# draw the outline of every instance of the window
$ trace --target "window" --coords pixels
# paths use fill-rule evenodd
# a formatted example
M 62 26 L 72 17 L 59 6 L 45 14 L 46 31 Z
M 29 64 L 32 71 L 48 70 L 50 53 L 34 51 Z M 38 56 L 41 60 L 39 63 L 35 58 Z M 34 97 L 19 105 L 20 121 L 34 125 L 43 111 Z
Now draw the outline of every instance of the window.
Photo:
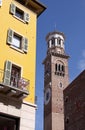
M 69 122 L 69 117 L 66 117 L 66 120 L 65 120 L 68 125 Z
M 4 82 L 6 85 L 10 85 L 14 87 L 18 87 L 18 83 L 20 78 L 21 78 L 21 67 L 14 65 L 16 64 L 11 64 L 13 63 L 9 61 L 6 61 L 5 68 L 4 81 Z
M 16 67 L 13 63 L 12 65 L 11 72 L 10 84 L 15 87 L 18 87 L 18 83 L 21 76 L 21 68 L 17 66 Z
M 2 6 L 2 0 L 0 0 L 0 6 Z
M 16 16 L 21 19 L 23 20 L 24 16 L 24 12 L 21 10 L 17 8 L 16 9 L 15 16 Z
M 60 83 L 59 87 L 60 86 L 61 89 L 63 86 L 61 82 Z
M 15 34 L 14 35 L 12 45 L 20 49 L 21 49 L 21 45 L 22 37 L 20 37 Z
M 14 15 L 13 16 L 17 17 L 18 19 L 22 20 L 26 23 L 30 22 L 29 21 L 29 14 L 25 12 L 17 7 L 16 6 L 15 4 L 11 3 L 10 9 L 10 13 Z
M 57 42 L 58 40 L 58 46 L 61 46 L 61 40 L 59 36 Z
M 55 71 L 59 70 L 58 69 L 58 65 L 56 63 L 55 67 Z
M 64 73 L 64 65 L 63 66 L 62 64 L 61 69 Z
M 23 51 L 23 52 L 27 53 L 28 49 L 28 39 L 15 32 L 11 29 L 9 29 L 8 32 L 7 43 L 12 46 L 18 49 Z
M 3 83 L 4 84 L 9 87 L 11 87 L 15 89 L 18 89 L 16 88 L 23 90 L 24 91 L 28 91 L 29 80 L 22 77 L 21 76 L 21 70 L 22 68 L 21 67 L 16 65 L 10 61 L 6 61 L 5 66 L 4 72 Z
M 59 72 L 61 69 L 61 65 L 59 63 L 58 68 Z
M 56 63 L 55 66 L 55 74 L 59 76 L 63 76 L 64 78 L 65 72 L 65 66 L 61 63 Z
M 50 95 L 48 91 L 46 95 L 46 100 L 48 100 Z
M 55 44 L 55 39 L 53 37 L 52 42 L 52 46 L 56 45 Z

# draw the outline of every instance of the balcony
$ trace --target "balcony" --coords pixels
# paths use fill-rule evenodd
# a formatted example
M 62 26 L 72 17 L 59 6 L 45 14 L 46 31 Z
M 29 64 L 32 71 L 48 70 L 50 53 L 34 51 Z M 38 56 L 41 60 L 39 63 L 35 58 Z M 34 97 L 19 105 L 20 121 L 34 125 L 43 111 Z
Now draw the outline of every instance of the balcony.
M 29 80 L 28 80 L 24 78 L 15 78 L 13 81 L 10 77 L 10 81 L 9 84 L 7 80 L 4 80 L 4 77 L 5 73 L 8 73 L 6 72 L 4 72 L 4 71 L 0 69 L 0 94 L 3 94 L 11 97 L 17 99 L 21 100 L 25 98 L 25 96 L 26 98 L 28 94 L 29 96 L 29 84 L 30 84 Z

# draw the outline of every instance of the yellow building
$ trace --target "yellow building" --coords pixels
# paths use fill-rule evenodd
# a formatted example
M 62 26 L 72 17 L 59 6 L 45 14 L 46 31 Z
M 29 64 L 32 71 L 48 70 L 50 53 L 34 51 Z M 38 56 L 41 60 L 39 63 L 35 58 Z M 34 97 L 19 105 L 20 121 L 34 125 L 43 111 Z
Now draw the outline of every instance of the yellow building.
M 36 59 L 36 24 L 38 16 L 47 8 L 44 5 L 39 2 L 35 0 L 0 0 L 0 51 L 0 130 L 34 130 L 35 128 L 35 112 L 36 108 L 35 101 L 35 79 Z

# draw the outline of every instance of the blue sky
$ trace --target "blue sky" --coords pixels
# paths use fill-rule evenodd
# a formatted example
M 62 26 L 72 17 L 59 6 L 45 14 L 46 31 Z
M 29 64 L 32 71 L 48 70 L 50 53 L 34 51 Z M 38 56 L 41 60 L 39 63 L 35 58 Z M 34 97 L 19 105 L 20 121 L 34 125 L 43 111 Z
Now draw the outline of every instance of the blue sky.
M 45 38 L 48 33 L 54 31 L 56 27 L 56 31 L 59 31 L 64 33 L 66 37 L 65 43 L 65 47 L 66 53 L 70 55 L 69 64 L 69 82 L 71 82 L 85 67 L 85 0 L 45 0 L 40 0 L 47 8 L 43 14 L 38 18 L 37 29 L 37 52 L 36 71 L 36 95 L 38 96 L 37 100 L 38 110 L 37 108 L 36 119 L 36 130 L 43 130 L 43 99 L 44 79 L 44 69 L 42 63 L 46 55 L 47 48 Z

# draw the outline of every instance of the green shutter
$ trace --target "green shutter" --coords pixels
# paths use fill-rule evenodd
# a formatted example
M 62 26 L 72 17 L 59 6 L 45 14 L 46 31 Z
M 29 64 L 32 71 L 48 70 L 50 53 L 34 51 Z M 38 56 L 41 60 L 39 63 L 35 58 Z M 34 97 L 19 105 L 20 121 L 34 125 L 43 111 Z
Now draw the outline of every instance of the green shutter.
M 12 63 L 10 61 L 6 61 L 4 74 L 4 84 L 9 85 L 10 85 L 10 79 L 11 75 Z
M 0 6 L 2 6 L 2 0 L 0 0 Z
M 24 12 L 24 21 L 28 23 L 29 21 L 29 14 Z
M 8 35 L 7 42 L 8 44 L 12 44 L 13 34 L 14 33 L 13 30 L 9 29 L 8 31 Z
M 24 37 L 23 38 L 23 51 L 27 53 L 28 49 L 28 39 Z
M 15 15 L 16 7 L 13 3 L 11 3 L 10 8 L 10 12 Z

